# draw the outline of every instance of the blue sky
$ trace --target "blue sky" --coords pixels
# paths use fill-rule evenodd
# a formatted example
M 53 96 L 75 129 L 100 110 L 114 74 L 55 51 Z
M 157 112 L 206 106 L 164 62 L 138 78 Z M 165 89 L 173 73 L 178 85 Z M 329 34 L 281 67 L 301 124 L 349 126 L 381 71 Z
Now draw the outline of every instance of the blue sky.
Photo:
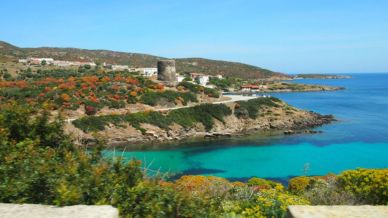
M 105 49 L 152 54 L 167 57 L 201 57 L 242 62 L 282 72 L 293 73 L 388 72 L 388 1 L 384 0 L 226 0 L 114 0 L 44 0 L 2 0 L 0 6 L 0 39 L 22 47 L 56 46 L 61 47 L 74 47 L 94 49 Z

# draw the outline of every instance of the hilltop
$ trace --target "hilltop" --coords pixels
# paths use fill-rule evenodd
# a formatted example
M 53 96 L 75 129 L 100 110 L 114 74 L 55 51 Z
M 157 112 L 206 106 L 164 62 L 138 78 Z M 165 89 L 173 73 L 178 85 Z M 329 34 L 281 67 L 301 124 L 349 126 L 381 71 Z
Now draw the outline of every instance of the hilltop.
M 40 47 L 38 48 L 21 48 L 6 42 L 0 41 L 0 62 L 4 62 L 15 61 L 20 58 L 35 57 L 50 57 L 59 60 L 86 61 L 93 61 L 97 63 L 101 63 L 105 62 L 113 64 L 120 64 L 129 65 L 135 67 L 155 67 L 158 60 L 167 59 L 164 57 L 160 57 L 146 54 L 122 52 L 105 50 L 93 50 L 73 48 Z M 258 67 L 241 63 L 207 59 L 201 58 L 176 58 L 176 66 L 178 72 L 192 72 L 203 73 L 211 75 L 215 75 L 220 74 L 226 76 L 238 77 L 248 79 L 283 79 L 292 78 L 287 75 Z

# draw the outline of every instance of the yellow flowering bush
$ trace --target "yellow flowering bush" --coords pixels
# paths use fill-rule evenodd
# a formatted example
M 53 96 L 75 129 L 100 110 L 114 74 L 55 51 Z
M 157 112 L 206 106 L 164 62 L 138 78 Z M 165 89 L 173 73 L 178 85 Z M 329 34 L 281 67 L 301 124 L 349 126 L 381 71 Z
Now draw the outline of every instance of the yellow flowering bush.
M 290 205 L 308 205 L 311 203 L 310 202 L 301 197 L 290 194 L 286 192 L 279 191 L 275 189 L 269 189 L 267 190 L 263 190 L 258 193 L 256 199 L 256 203 L 260 206 L 262 210 L 264 215 L 267 217 L 282 217 L 285 215 L 287 207 Z
M 264 218 L 268 217 L 264 215 L 264 210 L 263 212 L 262 208 L 258 205 L 255 206 L 250 208 L 244 208 L 246 209 L 242 212 L 242 216 L 243 215 L 247 217 Z
M 275 189 L 264 189 L 254 194 L 248 199 L 235 199 L 232 201 L 224 202 L 223 207 L 225 213 L 230 216 L 231 214 L 236 215 L 232 217 L 254 217 L 258 218 L 267 217 L 284 217 L 286 213 L 287 207 L 290 205 L 308 205 L 311 203 L 309 201 L 303 198 L 289 193 L 284 191 L 280 191 Z
M 337 179 L 339 186 L 349 192 L 353 193 L 362 201 L 366 203 L 375 204 L 381 204 L 385 205 L 388 204 L 388 169 L 358 169 L 356 170 L 351 170 L 345 171 L 339 175 Z
M 299 177 L 295 177 L 289 180 L 288 188 L 292 193 L 299 194 L 303 193 L 308 187 L 309 186 L 312 179 L 311 177 L 301 176 Z

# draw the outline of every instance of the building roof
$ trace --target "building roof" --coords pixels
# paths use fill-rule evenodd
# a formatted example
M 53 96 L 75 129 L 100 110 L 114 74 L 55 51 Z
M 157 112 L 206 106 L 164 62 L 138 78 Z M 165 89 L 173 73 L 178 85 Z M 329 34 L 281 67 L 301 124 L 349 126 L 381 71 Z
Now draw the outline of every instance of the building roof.
M 260 87 L 256 85 L 248 84 L 250 85 L 242 85 L 241 88 L 246 88 L 255 89 L 259 89 Z

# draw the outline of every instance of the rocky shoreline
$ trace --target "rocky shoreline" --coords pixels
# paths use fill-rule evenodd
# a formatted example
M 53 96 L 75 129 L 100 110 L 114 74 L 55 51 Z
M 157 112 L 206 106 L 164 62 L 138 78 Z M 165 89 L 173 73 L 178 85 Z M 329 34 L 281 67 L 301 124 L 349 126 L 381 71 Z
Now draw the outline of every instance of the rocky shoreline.
M 263 91 L 261 92 L 268 93 L 276 93 L 293 92 L 316 92 L 329 91 L 327 92 L 334 91 L 345 90 L 345 88 L 343 87 L 335 87 L 326 86 L 322 87 L 314 88 L 300 90 L 284 89 L 269 90 Z
M 175 123 L 171 124 L 166 130 L 147 123 L 142 123 L 141 127 L 146 131 L 142 132 L 125 123 L 119 127 L 111 125 L 107 126 L 105 130 L 94 133 L 86 133 L 70 125 L 66 129 L 80 141 L 91 146 L 95 145 L 96 138 L 104 139 L 109 147 L 126 147 L 126 149 L 144 149 L 152 145 L 170 144 L 192 140 L 203 140 L 215 138 L 222 138 L 247 135 L 268 132 L 287 135 L 294 134 L 313 134 L 321 132 L 310 129 L 333 122 L 336 119 L 331 115 L 322 115 L 314 112 L 301 110 L 281 102 L 278 107 L 266 107 L 260 110 L 260 115 L 256 119 L 246 118 L 239 118 L 233 114 L 224 118 L 224 123 L 218 120 L 214 120 L 214 126 L 210 131 L 206 131 L 204 126 L 200 123 L 190 128 L 185 128 Z M 231 109 L 235 108 L 236 103 L 229 103 L 228 105 Z

